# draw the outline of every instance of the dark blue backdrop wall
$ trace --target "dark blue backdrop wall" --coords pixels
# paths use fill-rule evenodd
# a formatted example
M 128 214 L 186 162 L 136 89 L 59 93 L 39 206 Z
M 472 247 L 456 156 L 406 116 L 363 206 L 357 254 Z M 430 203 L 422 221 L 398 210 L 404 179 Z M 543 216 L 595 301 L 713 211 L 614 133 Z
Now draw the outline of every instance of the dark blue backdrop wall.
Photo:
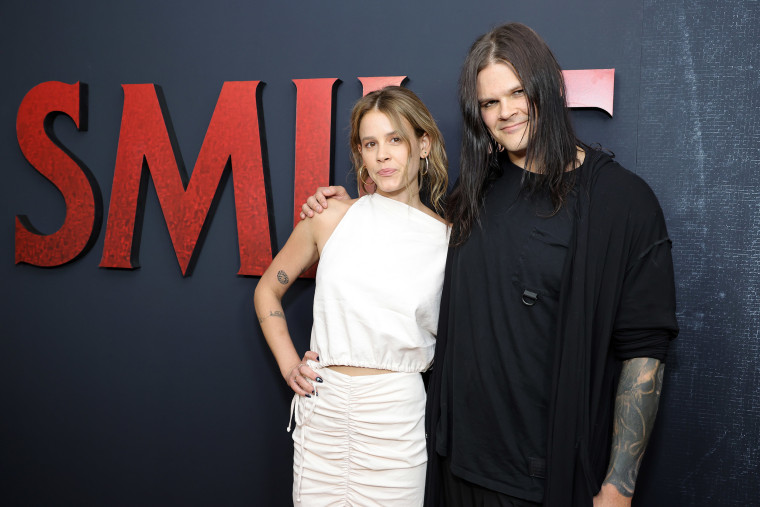
M 289 396 L 260 333 L 250 302 L 257 278 L 239 277 L 233 194 L 225 187 L 192 276 L 182 278 L 155 193 L 149 186 L 140 251 L 141 268 L 134 271 L 98 269 L 104 233 L 86 257 L 54 270 L 14 264 L 14 216 L 24 214 L 43 232 L 52 233 L 62 225 L 66 210 L 59 192 L 25 162 L 16 141 L 14 117 L 26 92 L 41 81 L 86 82 L 89 86 L 89 130 L 78 133 L 68 118 L 56 119 L 55 132 L 63 144 L 90 167 L 108 206 L 123 102 L 121 83 L 155 83 L 162 87 L 184 161 L 192 168 L 224 80 L 261 80 L 276 243 L 281 247 L 290 232 L 294 168 L 295 78 L 338 77 L 333 182 L 347 184 L 346 125 L 351 104 L 362 94 L 357 76 L 408 75 L 407 86 L 419 94 L 434 113 L 448 142 L 453 174 L 457 173 L 459 130 L 455 86 L 460 63 L 475 36 L 508 19 L 527 23 L 545 37 L 566 69 L 616 68 L 614 118 L 596 110 L 573 113 L 581 137 L 611 147 L 623 164 L 646 178 L 661 199 L 674 243 L 681 335 L 673 347 L 657 429 L 643 465 L 636 505 L 748 505 L 757 501 L 760 454 L 760 174 L 758 1 L 601 0 L 522 2 L 497 1 L 359 2 L 345 0 L 273 2 L 76 2 L 3 2 L 0 22 L 2 77 L 0 107 L 0 299 L 0 502 L 18 505 L 288 505 L 290 496 L 291 446 L 286 431 Z M 292 332 L 302 351 L 308 342 L 313 282 L 302 280 L 287 297 L 286 307 Z

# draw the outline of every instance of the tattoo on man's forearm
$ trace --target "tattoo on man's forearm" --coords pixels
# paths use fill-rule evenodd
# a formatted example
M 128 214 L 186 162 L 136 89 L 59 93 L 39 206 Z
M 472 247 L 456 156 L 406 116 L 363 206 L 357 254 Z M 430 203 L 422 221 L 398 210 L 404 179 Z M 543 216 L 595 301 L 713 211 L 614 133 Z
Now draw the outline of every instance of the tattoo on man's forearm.
M 259 320 L 260 324 L 264 320 L 269 317 L 279 317 L 284 319 L 285 317 L 283 312 L 278 310 L 274 310 L 276 311 L 270 311 L 269 314 L 262 317 L 259 317 Z
M 280 283 L 284 285 L 288 284 L 289 282 L 289 278 L 287 274 L 282 270 L 279 270 L 277 274 L 277 278 Z
M 612 445 L 609 468 L 604 482 L 614 485 L 621 494 L 628 497 L 633 495 L 640 464 L 655 421 L 662 386 L 664 367 L 659 360 L 651 358 L 637 358 L 624 361 L 618 386 L 615 404 Z

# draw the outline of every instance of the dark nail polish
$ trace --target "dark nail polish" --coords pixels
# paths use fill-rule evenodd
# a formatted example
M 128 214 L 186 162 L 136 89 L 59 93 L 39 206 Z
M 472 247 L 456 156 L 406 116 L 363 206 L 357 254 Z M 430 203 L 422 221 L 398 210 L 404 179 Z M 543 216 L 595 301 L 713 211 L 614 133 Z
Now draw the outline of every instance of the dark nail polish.
M 318 355 L 316 359 L 318 362 L 320 359 Z
M 317 382 L 322 383 L 323 383 L 323 379 L 321 377 L 317 376 L 316 379 Z
M 311 398 L 311 395 L 307 393 L 306 395 L 305 393 L 305 397 L 310 398 Z

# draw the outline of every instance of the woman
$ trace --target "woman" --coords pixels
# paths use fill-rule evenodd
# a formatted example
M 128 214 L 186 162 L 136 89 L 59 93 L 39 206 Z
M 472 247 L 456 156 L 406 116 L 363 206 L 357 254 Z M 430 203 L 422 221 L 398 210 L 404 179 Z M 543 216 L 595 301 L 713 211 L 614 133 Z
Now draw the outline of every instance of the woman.
M 358 183 L 362 187 L 372 179 L 377 191 L 359 199 L 337 203 L 326 212 L 299 223 L 258 284 L 254 300 L 261 327 L 287 384 L 295 393 L 290 412 L 294 419 L 294 505 L 326 505 L 340 502 L 352 505 L 422 505 L 427 456 L 424 427 L 425 394 L 420 373 L 428 368 L 432 360 L 448 238 L 447 224 L 421 201 L 420 191 L 424 189 L 434 210 L 441 211 L 447 186 L 447 163 L 442 136 L 428 110 L 412 92 L 400 87 L 390 87 L 371 93 L 359 100 L 352 111 L 350 145 Z M 293 280 L 318 260 L 311 348 L 300 358 L 289 335 L 280 301 Z

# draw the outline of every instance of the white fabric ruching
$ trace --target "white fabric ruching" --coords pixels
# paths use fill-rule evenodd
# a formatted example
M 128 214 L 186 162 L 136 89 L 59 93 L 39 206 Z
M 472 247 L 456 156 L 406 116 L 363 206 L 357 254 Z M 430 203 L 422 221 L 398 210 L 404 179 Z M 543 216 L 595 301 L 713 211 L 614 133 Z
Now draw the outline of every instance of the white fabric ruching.
M 294 443 L 294 464 L 293 501 L 295 506 L 422 506 L 427 458 L 424 425 L 425 390 L 419 373 L 395 373 L 361 376 L 348 376 L 310 362 L 324 380 L 319 386 L 318 396 L 294 398 L 294 413 L 297 424 L 292 436 Z

